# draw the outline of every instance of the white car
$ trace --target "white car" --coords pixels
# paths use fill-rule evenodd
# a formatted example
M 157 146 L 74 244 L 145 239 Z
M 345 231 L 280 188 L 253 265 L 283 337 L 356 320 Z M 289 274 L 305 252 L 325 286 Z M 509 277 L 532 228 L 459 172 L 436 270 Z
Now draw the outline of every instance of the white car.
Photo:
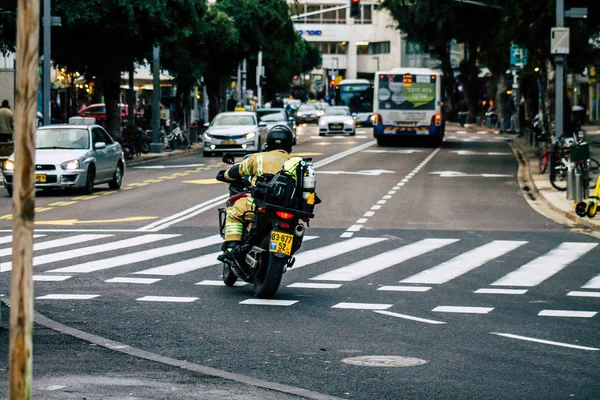
M 71 188 L 79 189 L 88 195 L 93 192 L 94 185 L 107 183 L 111 189 L 120 189 L 125 171 L 125 158 L 121 145 L 112 139 L 102 126 L 96 125 L 94 118 L 73 117 L 70 124 L 51 125 L 37 128 L 35 132 L 35 169 L 36 189 Z M 12 197 L 15 160 L 13 153 L 3 166 L 4 187 Z
M 324 136 L 329 133 L 346 133 L 350 136 L 354 136 L 356 133 L 355 122 L 353 117 L 351 114 L 349 107 L 343 106 L 333 106 L 325 109 L 323 115 L 319 120 L 319 135 Z
M 210 124 L 204 124 L 207 129 L 203 135 L 203 154 L 205 157 L 214 152 L 242 152 L 249 153 L 260 152 L 266 140 L 267 130 L 267 124 L 263 122 L 259 123 L 256 113 L 252 112 L 224 112 L 218 114 Z

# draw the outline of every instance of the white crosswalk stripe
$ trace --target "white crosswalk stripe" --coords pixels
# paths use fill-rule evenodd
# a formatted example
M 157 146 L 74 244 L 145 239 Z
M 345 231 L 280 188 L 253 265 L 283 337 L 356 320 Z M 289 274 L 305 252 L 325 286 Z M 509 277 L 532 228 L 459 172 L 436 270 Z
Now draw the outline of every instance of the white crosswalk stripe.
M 597 246 L 595 243 L 573 243 L 567 242 L 560 245 L 546 254 L 536 259 L 492 283 L 491 285 L 498 286 L 515 286 L 526 287 L 535 286 L 554 275 L 585 254 Z
M 455 280 L 464 296 L 475 296 L 522 295 L 573 264 L 598 247 L 596 242 L 559 242 L 548 252 L 536 252 L 536 242 L 512 240 L 490 240 L 478 245 L 466 244 L 457 238 L 433 238 L 405 240 L 401 246 L 388 237 L 354 237 L 350 239 L 341 239 L 336 234 L 325 236 L 305 236 L 305 243 L 297 254 L 295 263 L 284 277 L 280 289 L 300 293 L 330 290 L 337 293 L 352 286 L 341 283 L 357 281 L 391 268 L 396 276 L 405 267 L 419 267 L 422 255 L 437 261 L 433 267 L 421 268 L 395 285 L 391 282 L 372 282 L 372 293 L 378 293 L 388 299 L 400 296 L 428 296 L 440 286 Z M 112 234 L 84 234 L 47 239 L 35 243 L 34 250 L 43 252 L 32 259 L 34 266 L 51 265 L 45 272 L 36 272 L 34 279 L 36 286 L 54 288 L 66 281 L 70 288 L 75 287 L 81 274 L 98 273 L 105 287 L 124 286 L 136 290 L 141 286 L 154 289 L 153 296 L 141 297 L 145 292 L 131 298 L 141 301 L 176 302 L 194 301 L 195 297 L 189 298 L 162 296 L 166 278 L 196 272 L 189 285 L 205 290 L 224 285 L 218 278 L 221 272 L 217 258 L 222 239 L 218 234 L 191 239 L 182 234 L 137 233 L 133 236 Z M 578 276 L 579 281 L 566 293 L 562 287 L 560 296 L 600 298 L 600 274 L 600 270 L 586 268 L 590 276 L 584 277 Z M 458 305 L 442 304 L 432 311 L 450 313 L 484 313 L 493 309 L 470 309 L 471 303 L 461 301 Z M 372 304 L 368 302 L 344 303 L 342 299 L 334 308 L 381 310 L 396 303 L 388 301 Z M 85 300 L 107 295 L 93 292 L 92 297 L 58 292 L 42 293 L 42 300 L 80 299 Z M 497 268 L 491 268 L 490 262 L 500 261 L 504 275 L 499 277 Z M 452 244 L 453 257 L 444 258 L 445 247 Z M 0 263 L 2 270 L 10 270 L 11 262 Z M 110 276 L 111 271 L 120 267 L 127 267 Z M 473 282 L 470 275 L 476 271 L 477 282 Z M 326 271 L 328 265 L 336 265 L 336 269 Z M 585 266 L 594 255 L 590 255 L 583 262 Z M 69 265 L 69 260 L 79 260 L 73 265 Z M 247 285 L 240 280 L 235 286 Z M 74 247 L 63 251 L 56 251 L 69 246 Z M 100 242 L 90 246 L 85 246 L 90 242 Z M 531 251 L 538 256 L 532 260 Z M 5 250 L 4 257 L 11 254 Z
M 12 243 L 12 235 L 10 235 L 8 236 L 0 237 L 0 244 Z M 45 235 L 41 235 L 37 234 L 33 236 L 34 240 L 36 238 L 47 236 Z

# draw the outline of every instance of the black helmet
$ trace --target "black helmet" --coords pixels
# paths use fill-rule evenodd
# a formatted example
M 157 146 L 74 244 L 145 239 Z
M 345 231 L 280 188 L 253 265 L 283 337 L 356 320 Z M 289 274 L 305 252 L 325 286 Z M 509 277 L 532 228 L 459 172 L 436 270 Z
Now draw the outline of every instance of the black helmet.
M 286 125 L 282 124 L 277 124 L 271 128 L 267 136 L 265 148 L 269 151 L 279 149 L 283 150 L 291 154 L 292 149 L 293 139 L 293 133 L 291 129 Z

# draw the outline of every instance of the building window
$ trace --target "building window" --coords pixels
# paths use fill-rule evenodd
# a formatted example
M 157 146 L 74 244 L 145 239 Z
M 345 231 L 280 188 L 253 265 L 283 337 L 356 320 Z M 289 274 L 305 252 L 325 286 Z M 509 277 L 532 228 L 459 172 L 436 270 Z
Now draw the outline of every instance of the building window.
M 372 24 L 373 22 L 372 16 L 373 12 L 373 7 L 376 7 L 376 5 L 368 4 L 364 4 L 362 5 L 361 6 L 361 18 L 359 19 L 355 19 L 354 22 L 356 24 Z
M 369 43 L 368 48 L 368 54 L 389 54 L 390 52 L 390 41 L 387 41 L 383 42 L 373 42 Z
M 321 23 L 322 18 L 323 14 L 318 14 L 314 15 L 309 15 L 305 17 L 305 22 L 308 23 Z M 308 13 L 318 11 L 320 11 L 322 6 L 318 5 L 310 5 L 306 7 L 306 12 Z
M 318 48 L 322 54 L 345 54 L 346 42 L 311 42 L 311 44 Z
M 356 51 L 358 55 L 364 55 L 369 54 L 369 43 L 367 42 L 357 42 L 356 45 Z

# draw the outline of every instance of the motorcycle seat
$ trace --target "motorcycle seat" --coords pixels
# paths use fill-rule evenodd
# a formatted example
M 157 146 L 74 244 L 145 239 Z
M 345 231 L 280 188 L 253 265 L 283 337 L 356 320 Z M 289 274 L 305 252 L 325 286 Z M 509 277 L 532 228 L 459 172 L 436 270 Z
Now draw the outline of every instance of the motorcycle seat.
M 232 196 L 228 199 L 227 203 L 232 204 L 233 204 L 238 200 L 242 198 L 249 197 L 250 195 L 250 193 L 239 193 L 239 194 Z

